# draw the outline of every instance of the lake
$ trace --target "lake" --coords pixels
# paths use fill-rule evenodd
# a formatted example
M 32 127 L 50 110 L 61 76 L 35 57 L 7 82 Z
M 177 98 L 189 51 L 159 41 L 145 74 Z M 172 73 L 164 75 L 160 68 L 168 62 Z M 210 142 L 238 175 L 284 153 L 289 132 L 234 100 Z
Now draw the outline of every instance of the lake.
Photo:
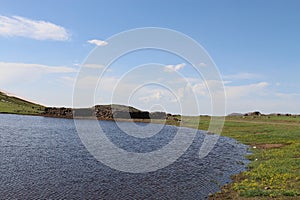
M 202 131 L 198 131 L 191 145 L 185 153 L 173 163 L 166 167 L 153 172 L 143 173 L 132 173 L 115 170 L 103 164 L 93 157 L 82 143 L 78 134 L 73 120 L 69 119 L 48 118 L 44 117 L 0 114 L 0 199 L 206 199 L 210 193 L 218 192 L 221 186 L 230 182 L 230 176 L 245 170 L 248 161 L 243 157 L 248 153 L 248 147 L 229 138 L 220 137 L 213 149 L 205 158 L 199 159 L 199 149 L 206 133 Z M 140 138 L 128 135 L 122 132 L 115 122 L 109 121 L 100 121 L 101 126 L 108 138 L 120 148 L 130 152 L 150 152 L 161 148 L 172 140 L 178 128 L 173 126 L 164 126 L 160 132 L 152 137 Z M 126 126 L 126 130 L 135 132 L 135 126 L 148 126 L 147 130 L 155 129 L 162 125 L 122 122 L 122 126 Z M 189 131 L 192 129 L 185 128 L 184 131 Z M 87 124 L 93 120 L 86 120 Z M 108 152 L 106 156 L 110 156 Z

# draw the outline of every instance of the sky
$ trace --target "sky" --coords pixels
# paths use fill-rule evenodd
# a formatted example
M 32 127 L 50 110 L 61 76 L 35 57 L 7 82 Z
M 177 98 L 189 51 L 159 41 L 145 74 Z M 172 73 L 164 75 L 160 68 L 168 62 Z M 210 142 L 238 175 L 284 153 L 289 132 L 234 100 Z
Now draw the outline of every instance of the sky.
M 300 73 L 300 2 L 296 0 L 254 0 L 250 1 L 238 0 L 219 1 L 215 0 L 204 1 L 198 0 L 177 1 L 157 0 L 148 1 L 142 0 L 112 1 L 46 0 L 42 1 L 34 0 L 21 1 L 13 0 L 1 0 L 0 5 L 0 90 L 8 92 L 32 101 L 48 106 L 73 106 L 73 92 L 77 77 L 84 63 L 95 49 L 109 46 L 109 38 L 121 32 L 133 29 L 147 27 L 157 27 L 175 30 L 188 36 L 203 47 L 216 65 L 223 81 L 226 98 L 226 113 L 239 112 L 260 111 L 264 113 L 300 113 L 300 86 L 298 77 Z M 183 114 L 211 114 L 213 108 L 209 87 L 216 80 L 204 80 L 187 60 L 171 53 L 158 50 L 145 49 L 124 55 L 111 64 L 99 83 L 95 93 L 95 103 L 100 104 L 116 103 L 127 104 L 146 110 L 162 110 L 173 113 L 181 113 L 180 100 L 192 94 L 196 98 L 197 109 L 186 109 Z M 170 88 L 165 88 L 158 84 L 146 85 L 142 87 L 138 80 L 149 80 L 153 82 L 163 81 Z M 100 66 L 89 66 L 94 69 L 101 68 L 101 63 L 96 63 Z M 123 86 L 116 90 L 118 82 Z M 191 101 L 188 105 L 195 105 Z M 144 66 L 134 70 L 138 66 Z

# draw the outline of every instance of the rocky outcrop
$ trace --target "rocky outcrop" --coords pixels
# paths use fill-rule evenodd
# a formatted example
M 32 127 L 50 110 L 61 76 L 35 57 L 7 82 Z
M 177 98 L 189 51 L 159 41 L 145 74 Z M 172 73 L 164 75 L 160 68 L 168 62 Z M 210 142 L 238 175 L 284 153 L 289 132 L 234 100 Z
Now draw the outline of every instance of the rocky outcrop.
M 51 117 L 72 118 L 76 117 L 77 118 L 89 118 L 91 117 L 103 120 L 124 119 L 166 119 L 168 115 L 164 112 L 154 112 L 142 111 L 132 107 L 120 105 L 98 105 L 91 108 L 79 108 L 75 109 L 67 108 L 61 108 L 49 107 L 45 108 L 45 110 L 43 114 L 43 116 Z
M 65 107 L 60 108 L 50 107 L 46 107 L 42 115 L 44 116 L 53 117 L 69 118 L 73 118 L 73 110 L 70 108 L 63 108 Z
M 258 111 L 254 111 L 256 112 L 250 112 L 245 114 L 244 116 L 262 116 L 262 114 Z
M 166 119 L 167 118 L 167 114 L 164 112 L 151 112 L 150 114 L 150 118 L 153 119 Z
M 245 115 L 241 113 L 232 113 L 228 115 L 230 117 L 243 116 Z

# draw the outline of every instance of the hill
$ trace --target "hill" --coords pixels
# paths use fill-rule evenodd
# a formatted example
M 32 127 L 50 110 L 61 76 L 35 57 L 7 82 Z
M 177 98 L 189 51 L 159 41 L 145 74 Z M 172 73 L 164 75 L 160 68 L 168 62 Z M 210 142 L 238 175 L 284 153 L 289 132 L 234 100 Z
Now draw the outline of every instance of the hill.
M 126 119 L 130 118 L 139 119 L 164 119 L 168 116 L 163 112 L 154 112 L 142 111 L 133 107 L 129 106 L 115 104 L 107 105 L 97 105 L 91 108 L 78 108 L 76 109 L 60 107 L 62 108 L 52 107 L 47 107 L 37 104 L 31 102 L 9 94 L 4 92 L 0 91 L 0 113 L 18 114 L 35 115 L 39 115 L 49 117 L 72 118 L 74 117 L 73 114 L 76 113 L 75 117 L 90 117 L 95 116 L 99 119 L 106 120 L 111 120 L 115 118 L 121 118 Z
M 12 96 L 0 91 L 0 113 L 22 114 L 27 114 L 34 115 L 41 114 L 44 110 L 44 106 L 33 103 L 14 96 Z

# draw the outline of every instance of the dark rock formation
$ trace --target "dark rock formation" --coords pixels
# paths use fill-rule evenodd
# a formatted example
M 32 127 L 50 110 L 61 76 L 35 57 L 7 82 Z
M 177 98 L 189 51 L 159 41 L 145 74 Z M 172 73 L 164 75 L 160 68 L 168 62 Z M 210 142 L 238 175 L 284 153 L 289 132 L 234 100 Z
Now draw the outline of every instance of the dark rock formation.
M 132 119 L 150 119 L 149 112 L 143 111 L 139 111 L 141 112 L 130 112 L 130 115 Z
M 73 109 L 73 113 L 75 117 L 94 117 L 95 115 L 95 110 L 90 108 L 81 108 L 77 109 Z
M 262 115 L 259 111 L 256 111 L 254 112 L 247 113 L 243 116 L 262 116 Z
M 127 106 L 119 105 L 98 105 L 91 108 L 78 108 L 74 109 L 68 108 L 61 108 L 49 107 L 45 108 L 45 110 L 43 114 L 43 116 L 52 117 L 71 118 L 75 117 L 82 118 L 96 117 L 98 119 L 107 120 L 111 120 L 119 118 L 122 119 L 166 119 L 167 115 L 166 113 L 162 112 L 156 112 L 150 113 L 147 111 L 141 111 L 135 108 Z
M 153 119 L 166 119 L 167 118 L 167 114 L 164 112 L 154 112 L 150 113 L 150 118 Z
M 73 110 L 70 108 L 63 108 L 65 107 L 60 108 L 50 107 L 46 107 L 43 114 L 44 116 L 55 117 L 69 118 L 73 118 Z

